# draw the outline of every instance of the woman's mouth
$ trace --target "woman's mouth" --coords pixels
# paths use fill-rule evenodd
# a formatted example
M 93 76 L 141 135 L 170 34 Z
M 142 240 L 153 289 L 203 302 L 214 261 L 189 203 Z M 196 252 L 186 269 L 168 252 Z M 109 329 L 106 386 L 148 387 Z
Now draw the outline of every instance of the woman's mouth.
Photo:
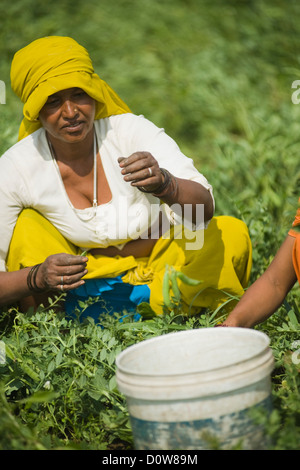
M 82 129 L 83 123 L 82 121 L 76 121 L 76 122 L 64 124 L 63 129 L 65 129 L 72 132 L 78 131 Z

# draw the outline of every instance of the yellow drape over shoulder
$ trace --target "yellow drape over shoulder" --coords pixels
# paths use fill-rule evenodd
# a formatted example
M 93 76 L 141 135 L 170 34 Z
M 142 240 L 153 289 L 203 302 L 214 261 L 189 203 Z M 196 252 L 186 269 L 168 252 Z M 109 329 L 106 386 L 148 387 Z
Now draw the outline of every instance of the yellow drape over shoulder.
M 94 71 L 91 59 L 86 49 L 70 37 L 51 36 L 35 40 L 17 52 L 13 59 L 11 69 L 11 87 L 24 104 L 23 111 L 24 117 L 19 130 L 19 140 L 37 130 L 41 125 L 38 119 L 39 113 L 49 96 L 61 90 L 76 87 L 81 88 L 97 102 L 95 120 L 113 115 L 131 112 L 128 107 L 106 82 L 101 79 Z

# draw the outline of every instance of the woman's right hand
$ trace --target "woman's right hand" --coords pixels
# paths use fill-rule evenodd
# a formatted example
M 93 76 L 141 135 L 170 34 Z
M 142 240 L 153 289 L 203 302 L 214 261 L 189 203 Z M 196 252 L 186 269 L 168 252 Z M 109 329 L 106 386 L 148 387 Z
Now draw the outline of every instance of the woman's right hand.
M 86 265 L 88 258 L 84 256 L 78 256 L 65 253 L 50 255 L 40 266 L 37 272 L 36 282 L 37 286 L 46 290 L 51 290 L 68 291 L 76 288 L 84 284 L 84 280 L 81 279 L 87 272 Z

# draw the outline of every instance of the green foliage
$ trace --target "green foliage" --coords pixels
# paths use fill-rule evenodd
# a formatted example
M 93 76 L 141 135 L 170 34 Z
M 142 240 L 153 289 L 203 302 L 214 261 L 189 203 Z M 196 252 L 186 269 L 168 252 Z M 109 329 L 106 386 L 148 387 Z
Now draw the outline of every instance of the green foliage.
M 68 321 L 63 315 L 57 315 L 54 310 L 40 308 L 37 312 L 26 315 L 16 314 L 11 334 L 2 338 L 6 346 L 6 364 L 1 366 L 1 378 L 3 390 L 8 398 L 18 409 L 18 416 L 29 428 L 35 429 L 37 436 L 45 436 L 49 433 L 54 437 L 64 440 L 64 446 L 71 441 L 73 443 L 88 441 L 90 448 L 103 449 L 116 437 L 130 441 L 130 433 L 127 422 L 127 415 L 122 398 L 116 388 L 114 364 L 115 358 L 122 348 L 122 341 L 118 341 L 116 337 L 117 332 L 110 328 L 102 329 L 91 321 L 82 326 L 79 322 Z M 4 446 L 11 444 L 4 442 Z
M 275 368 L 272 375 L 272 384 L 273 404 L 274 408 L 270 416 L 265 416 L 263 412 L 257 410 L 256 415 L 257 422 L 263 424 L 272 442 L 271 448 L 277 450 L 300 450 L 300 434 L 300 356 L 300 320 L 299 297 L 299 289 L 297 298 L 298 302 L 298 306 L 295 300 L 291 299 L 280 308 L 277 314 L 273 316 L 263 324 L 259 326 L 259 329 L 267 334 L 271 341 L 271 345 L 275 360 Z
M 175 301 L 173 310 L 159 317 L 146 314 L 136 323 L 130 315 L 122 316 L 118 314 L 101 317 L 102 328 L 89 318 L 83 324 L 76 320 L 67 320 L 63 314 L 58 314 L 53 307 L 39 308 L 37 312 L 29 312 L 25 315 L 13 309 L 2 313 L 2 324 L 9 324 L 4 333 L 0 337 L 6 346 L 6 362 L 0 365 L 0 397 L 2 412 L 0 416 L 1 435 L 0 440 L 0 449 L 132 449 L 132 436 L 125 398 L 117 390 L 115 375 L 115 359 L 118 353 L 131 345 L 156 336 L 182 330 L 215 326 L 217 321 L 215 313 L 206 311 L 191 317 L 181 315 Z M 265 432 L 271 439 L 270 449 L 299 449 L 300 415 L 299 397 L 300 375 L 300 340 L 300 312 L 294 301 L 289 300 L 274 316 L 257 328 L 268 334 L 275 359 L 275 367 L 272 378 L 274 409 L 269 417 L 260 410 L 253 411 L 253 418 L 265 428 Z
M 299 23 L 300 5 L 297 0 L 227 0 L 103 0 L 35 2 L 31 0 L 2 0 L 0 6 L 0 79 L 6 83 L 6 105 L 0 105 L 0 155 L 16 141 L 23 108 L 10 89 L 9 80 L 10 63 L 15 52 L 36 38 L 48 35 L 70 35 L 87 47 L 92 57 L 96 72 L 114 88 L 135 113 L 144 115 L 167 131 L 213 185 L 217 213 L 237 216 L 247 223 L 253 245 L 252 282 L 265 270 L 285 236 L 293 219 L 299 195 L 299 134 L 300 106 L 291 103 L 292 81 L 300 79 L 299 61 L 300 39 Z M 199 316 L 183 318 L 180 312 L 180 303 L 174 294 L 164 317 L 155 317 L 148 304 L 140 305 L 141 321 L 133 322 L 130 316 L 119 322 L 119 314 L 103 318 L 104 329 L 91 323 L 69 322 L 51 306 L 22 316 L 15 308 L 4 311 L 0 320 L 1 338 L 8 347 L 6 364 L 0 364 L 1 401 L 0 428 L 0 449 L 82 448 L 86 449 L 129 448 L 133 443 L 124 399 L 116 389 L 114 360 L 118 351 L 141 340 L 181 329 L 214 326 L 219 312 L 202 312 Z M 300 428 L 298 348 L 300 316 L 299 287 L 295 287 L 277 313 L 259 327 L 269 335 L 276 362 L 273 380 L 274 410 L 270 418 L 258 412 L 256 419 L 265 425 L 274 449 L 298 449 Z
M 154 336 L 197 326 L 204 322 L 204 318 L 185 319 L 179 315 L 175 316 L 173 312 L 167 315 L 137 322 L 133 321 L 130 315 L 120 320 L 121 315 L 110 316 L 105 314 L 101 320 L 103 327 L 97 326 L 91 318 L 84 323 L 66 319 L 63 314 L 57 314 L 54 308 L 46 308 L 40 307 L 37 312 L 29 312 L 25 315 L 12 310 L 2 313 L 4 323 L 6 317 L 13 315 L 15 319 L 4 334 L 0 336 L 6 347 L 6 362 L 0 366 L 1 399 L 4 411 L 0 416 L 1 435 L 0 440 L 0 449 L 39 448 L 74 448 L 105 449 L 122 443 L 122 448 L 131 448 L 132 438 L 125 400 L 116 387 L 115 370 L 115 357 L 126 347 Z M 205 325 L 210 321 L 205 316 Z

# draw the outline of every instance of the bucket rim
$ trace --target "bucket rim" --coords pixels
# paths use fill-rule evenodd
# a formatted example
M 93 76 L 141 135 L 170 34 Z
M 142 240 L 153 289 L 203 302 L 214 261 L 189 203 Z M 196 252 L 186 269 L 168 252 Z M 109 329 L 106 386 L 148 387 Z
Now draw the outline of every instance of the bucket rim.
M 135 372 L 130 368 L 122 365 L 122 361 L 125 356 L 146 345 L 157 342 L 161 342 L 166 337 L 171 337 L 195 334 L 204 334 L 208 331 L 212 334 L 227 335 L 229 331 L 234 332 L 233 334 L 240 333 L 251 336 L 259 337 L 265 341 L 265 344 L 254 354 L 249 357 L 235 362 L 235 365 L 241 365 L 249 361 L 249 359 L 253 360 L 269 350 L 270 338 L 264 333 L 260 331 L 241 327 L 236 327 L 216 328 L 210 327 L 208 328 L 201 328 L 190 330 L 185 330 L 168 333 L 149 338 L 134 344 L 128 347 L 119 353 L 115 360 L 117 371 L 131 376 L 148 377 L 157 377 L 168 376 L 166 377 L 187 376 L 196 373 L 203 373 L 208 371 L 190 370 L 185 372 L 181 371 L 177 373 L 166 373 L 165 371 L 152 373 L 147 373 L 147 371 L 140 372 L 140 371 Z M 223 370 L 229 369 L 233 367 L 233 363 L 221 366 Z M 221 368 L 217 366 L 208 370 L 212 372 Z

